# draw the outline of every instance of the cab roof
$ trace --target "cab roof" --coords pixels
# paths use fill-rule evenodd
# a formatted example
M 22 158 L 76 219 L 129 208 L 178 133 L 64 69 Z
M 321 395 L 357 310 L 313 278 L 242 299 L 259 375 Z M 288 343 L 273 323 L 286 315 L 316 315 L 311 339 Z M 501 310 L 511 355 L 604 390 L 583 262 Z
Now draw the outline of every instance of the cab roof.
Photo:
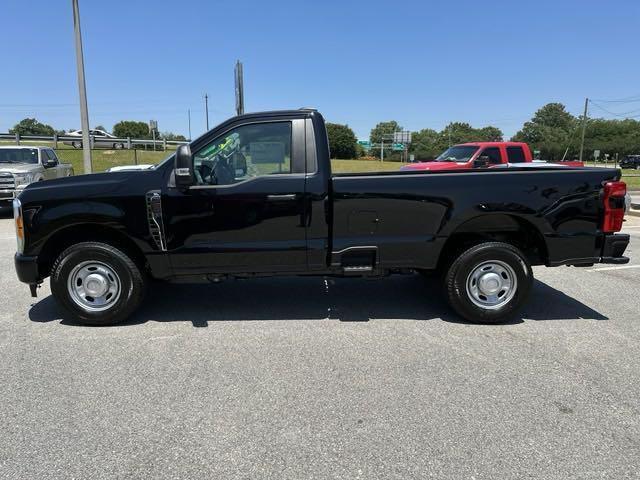
M 508 146 L 526 146 L 528 143 L 523 142 L 499 141 L 492 142 L 470 142 L 458 144 L 456 145 L 473 146 Z

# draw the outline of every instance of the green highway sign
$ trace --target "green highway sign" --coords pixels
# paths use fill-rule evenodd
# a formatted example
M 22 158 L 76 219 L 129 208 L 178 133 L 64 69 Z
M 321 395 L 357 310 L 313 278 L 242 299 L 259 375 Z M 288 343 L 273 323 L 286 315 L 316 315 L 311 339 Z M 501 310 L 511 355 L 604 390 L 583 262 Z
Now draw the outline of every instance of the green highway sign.
M 401 143 L 396 143 L 392 144 L 392 150 L 395 151 L 404 151 L 405 147 L 405 145 Z
M 362 140 L 358 141 L 359 146 L 360 145 L 366 150 L 371 149 L 371 142 L 367 140 Z

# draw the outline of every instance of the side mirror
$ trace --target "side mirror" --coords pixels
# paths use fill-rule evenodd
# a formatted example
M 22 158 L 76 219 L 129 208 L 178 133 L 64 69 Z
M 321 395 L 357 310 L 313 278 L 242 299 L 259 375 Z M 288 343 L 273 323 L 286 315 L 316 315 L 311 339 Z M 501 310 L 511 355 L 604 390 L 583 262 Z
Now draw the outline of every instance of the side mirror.
M 47 159 L 44 164 L 44 167 L 47 168 L 51 168 L 56 166 L 57 164 L 57 162 L 55 160 Z
M 176 186 L 186 188 L 192 185 L 194 176 L 193 171 L 193 161 L 189 145 L 179 145 L 175 154 L 175 180 Z
M 473 165 L 474 168 L 487 168 L 490 164 L 490 157 L 485 155 L 480 156 L 474 160 Z

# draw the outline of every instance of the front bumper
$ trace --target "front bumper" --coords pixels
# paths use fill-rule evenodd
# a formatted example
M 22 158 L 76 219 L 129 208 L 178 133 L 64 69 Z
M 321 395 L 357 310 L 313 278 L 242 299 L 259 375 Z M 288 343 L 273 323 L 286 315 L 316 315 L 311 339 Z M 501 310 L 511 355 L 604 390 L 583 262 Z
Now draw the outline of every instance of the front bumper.
M 18 278 L 22 282 L 32 285 L 40 283 L 43 279 L 40 276 L 38 267 L 37 256 L 26 256 L 16 252 L 14 259 L 15 266 Z

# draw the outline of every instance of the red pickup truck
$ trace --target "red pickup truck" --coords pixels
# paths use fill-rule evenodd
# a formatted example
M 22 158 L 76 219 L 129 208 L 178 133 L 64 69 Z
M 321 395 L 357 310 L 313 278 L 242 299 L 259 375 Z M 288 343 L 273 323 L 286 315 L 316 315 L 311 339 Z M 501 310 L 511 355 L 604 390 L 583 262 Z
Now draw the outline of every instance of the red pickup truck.
M 451 146 L 433 161 L 413 163 L 403 166 L 400 170 L 457 170 L 477 168 L 488 168 L 499 165 L 508 164 L 516 164 L 538 162 L 534 160 L 530 149 L 527 143 L 519 142 L 472 142 Z M 573 161 L 564 161 L 557 164 L 575 167 L 582 167 L 584 163 Z

